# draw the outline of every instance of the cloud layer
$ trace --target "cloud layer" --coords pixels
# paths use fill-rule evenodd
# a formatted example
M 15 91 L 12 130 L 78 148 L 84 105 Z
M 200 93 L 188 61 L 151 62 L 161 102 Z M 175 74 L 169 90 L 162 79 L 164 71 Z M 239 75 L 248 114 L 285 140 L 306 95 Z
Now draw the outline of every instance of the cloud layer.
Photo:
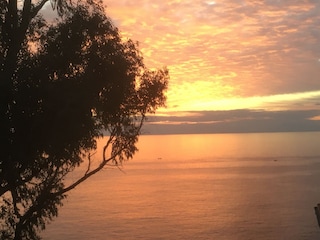
M 286 132 L 309 131 L 320 131 L 320 110 L 314 110 L 278 111 L 274 112 L 264 111 L 256 111 L 245 109 L 244 110 L 216 111 L 187 112 L 179 116 L 162 116 L 150 117 L 148 122 L 144 125 L 143 134 L 170 134 L 193 133 L 235 133 L 258 132 Z
M 282 0 L 284 1 L 270 0 L 262 1 L 258 0 L 244 1 L 224 0 L 208 1 L 175 0 L 163 1 L 157 0 L 153 1 L 141 0 L 134 1 L 118 0 L 116 1 L 106 1 L 107 11 L 124 36 L 139 41 L 141 49 L 145 57 L 145 61 L 149 67 L 157 67 L 168 66 L 171 78 L 168 96 L 168 106 L 177 108 L 192 98 L 204 103 L 212 100 L 233 97 L 242 97 L 263 96 L 303 92 L 320 90 L 320 30 L 320 1 Z

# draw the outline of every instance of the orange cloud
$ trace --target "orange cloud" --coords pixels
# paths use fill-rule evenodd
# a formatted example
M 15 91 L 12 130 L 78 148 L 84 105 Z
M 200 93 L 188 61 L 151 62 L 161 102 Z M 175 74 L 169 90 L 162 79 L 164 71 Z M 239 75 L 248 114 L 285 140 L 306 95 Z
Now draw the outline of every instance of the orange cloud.
M 318 121 L 320 121 L 320 115 L 316 116 L 315 116 L 311 118 L 309 118 L 309 120 Z
M 246 1 L 240 2 L 223 0 L 217 1 L 181 1 L 177 0 L 161 1 L 130 1 L 118 0 L 106 2 L 108 6 L 107 12 L 119 28 L 125 38 L 131 38 L 140 42 L 140 48 L 144 55 L 147 66 L 152 67 L 158 67 L 167 66 L 170 72 L 170 81 L 168 95 L 168 107 L 185 106 L 203 108 L 204 106 L 212 108 L 212 102 L 220 99 L 220 103 L 242 98 L 248 99 L 255 96 L 271 96 L 315 91 L 320 89 L 319 77 L 320 73 L 320 33 L 316 30 L 320 24 L 320 2 L 292 1 Z

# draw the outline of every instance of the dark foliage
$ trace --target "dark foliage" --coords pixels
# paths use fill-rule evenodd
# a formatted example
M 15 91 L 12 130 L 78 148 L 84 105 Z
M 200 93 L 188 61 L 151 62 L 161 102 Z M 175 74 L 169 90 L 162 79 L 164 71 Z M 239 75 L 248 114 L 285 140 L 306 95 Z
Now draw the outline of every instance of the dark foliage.
M 100 3 L 78 1 L 72 8 L 66 1 L 58 0 L 53 3 L 63 17 L 61 21 L 50 25 L 42 18 L 32 12 L 38 5 L 30 7 L 27 28 L 24 28 L 24 8 L 20 10 L 9 5 L 15 1 L 0 1 L 0 44 L 1 124 L 0 129 L 2 152 L 0 160 L 0 226 L 2 239 L 39 239 L 38 230 L 44 229 L 47 222 L 58 214 L 58 208 L 69 191 L 110 163 L 116 165 L 133 156 L 136 150 L 135 145 L 147 113 L 152 113 L 165 102 L 164 92 L 167 86 L 168 76 L 167 69 L 151 71 L 144 66 L 142 57 L 133 41 L 122 41 L 117 28 L 113 26 Z M 101 155 L 101 162 L 96 168 L 92 168 L 90 155 L 96 148 L 96 140 L 107 132 L 109 137 Z M 83 176 L 67 187 L 64 178 L 85 160 L 88 166 Z

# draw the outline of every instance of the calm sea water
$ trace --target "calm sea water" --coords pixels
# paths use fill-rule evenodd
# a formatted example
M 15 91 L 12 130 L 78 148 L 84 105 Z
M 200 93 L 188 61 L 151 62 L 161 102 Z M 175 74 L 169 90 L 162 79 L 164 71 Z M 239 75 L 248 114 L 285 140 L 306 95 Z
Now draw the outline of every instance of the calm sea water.
M 308 133 L 282 133 L 183 135 L 141 136 L 139 143 L 140 152 L 133 159 L 125 163 L 122 172 L 117 169 L 107 169 L 95 176 L 71 193 L 60 211 L 59 217 L 42 233 L 43 239 L 127 239 L 175 239 L 268 240 L 286 239 L 295 240 L 320 240 L 320 234 L 313 208 L 320 200 L 320 132 Z M 76 178 L 79 173 L 75 172 L 70 176 L 71 180 Z

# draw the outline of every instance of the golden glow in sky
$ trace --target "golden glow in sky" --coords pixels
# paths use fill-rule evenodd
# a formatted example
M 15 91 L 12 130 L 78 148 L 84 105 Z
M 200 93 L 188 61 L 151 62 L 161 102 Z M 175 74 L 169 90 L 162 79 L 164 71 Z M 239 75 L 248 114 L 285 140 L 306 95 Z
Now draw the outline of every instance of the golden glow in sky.
M 320 1 L 262 1 L 258 0 L 244 1 L 223 0 L 209 1 L 174 0 L 164 1 L 157 0 L 153 1 L 142 0 L 132 1 L 116 0 L 105 1 L 107 8 L 107 13 L 119 28 L 125 38 L 130 38 L 138 42 L 148 68 L 168 66 L 170 73 L 167 107 L 166 111 L 221 110 L 252 108 L 268 109 L 272 110 L 283 109 L 310 108 L 315 104 L 315 98 L 320 103 L 320 13 Z M 297 105 L 299 101 L 304 102 Z

